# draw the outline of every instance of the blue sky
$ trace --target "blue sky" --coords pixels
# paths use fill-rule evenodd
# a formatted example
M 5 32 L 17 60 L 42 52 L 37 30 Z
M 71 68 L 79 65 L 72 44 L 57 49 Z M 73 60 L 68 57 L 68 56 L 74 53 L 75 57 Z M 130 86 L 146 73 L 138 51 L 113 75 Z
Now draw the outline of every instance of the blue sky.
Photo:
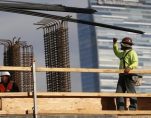
M 3 39 L 11 39 L 14 37 L 21 37 L 22 42 L 23 41 L 27 41 L 27 43 L 33 45 L 34 49 L 34 53 L 36 61 L 36 66 L 45 66 L 44 61 L 44 53 L 43 38 L 43 34 L 42 29 L 37 30 L 36 28 L 39 26 L 32 25 L 35 23 L 41 20 L 43 18 L 38 17 L 18 14 L 13 13 L 1 12 L 0 10 L 0 38 Z M 79 52 L 78 46 L 77 29 L 77 24 L 75 23 L 69 23 L 69 37 L 70 43 L 69 41 L 70 49 L 70 53 L 71 67 L 79 67 L 79 61 L 78 63 L 79 57 L 78 50 Z M 72 1 L 74 0 L 16 0 L 16 1 L 35 2 L 39 3 L 37 2 L 48 4 L 46 3 L 53 4 L 62 4 L 67 6 L 80 7 L 85 7 L 84 5 L 86 2 L 86 0 L 82 0 L 83 2 L 80 0 Z M 72 73 L 71 78 L 72 76 L 72 85 L 73 91 L 80 91 L 81 87 L 80 78 L 80 74 L 76 73 Z M 45 91 L 46 89 L 46 85 L 45 74 L 43 73 L 37 73 L 38 89 L 40 91 Z M 49 12 L 49 13 L 58 15 L 62 15 L 64 16 L 69 15 L 69 13 Z M 3 47 L 1 45 L 0 48 L 0 52 L 2 55 L 3 49 L 2 51 Z M 71 13 L 70 16 L 71 14 L 73 18 L 76 18 L 76 14 Z M 0 59 L 0 65 L 2 65 L 2 56 Z

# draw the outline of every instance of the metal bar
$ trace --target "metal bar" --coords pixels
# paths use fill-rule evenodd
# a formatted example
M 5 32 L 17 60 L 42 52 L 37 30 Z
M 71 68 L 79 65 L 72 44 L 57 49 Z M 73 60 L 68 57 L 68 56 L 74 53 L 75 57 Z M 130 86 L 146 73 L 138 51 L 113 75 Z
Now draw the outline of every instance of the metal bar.
M 62 20 L 72 22 L 85 24 L 90 25 L 102 27 L 107 28 L 118 30 L 130 32 L 141 34 L 145 34 L 144 33 L 143 31 L 127 28 L 121 27 L 105 24 L 96 22 L 92 22 L 83 20 L 79 20 L 67 17 L 65 17 L 54 15 L 43 13 L 31 11 L 18 9 L 10 8 L 12 9 L 4 8 L 0 8 L 1 11 L 3 11 L 15 13 L 24 14 L 29 15 L 42 17 L 55 19 L 58 20 Z
M 84 8 L 70 7 L 66 7 L 68 6 L 53 4 L 55 5 L 45 4 L 36 3 L 22 2 L 13 1 L 11 2 L 5 2 L 1 1 L 3 2 L 0 1 L 0 7 L 7 8 L 15 8 L 20 9 L 35 10 L 39 10 L 48 11 L 52 11 L 67 12 L 80 13 L 91 14 L 96 12 L 96 10 L 88 8 Z
M 33 114 L 34 118 L 38 118 L 38 114 L 37 103 L 37 93 L 36 84 L 37 86 L 36 81 L 36 73 L 35 62 L 34 60 L 32 66 L 33 80 L 34 88 L 33 95 L 34 93 L 33 98 L 34 105 L 33 110 Z

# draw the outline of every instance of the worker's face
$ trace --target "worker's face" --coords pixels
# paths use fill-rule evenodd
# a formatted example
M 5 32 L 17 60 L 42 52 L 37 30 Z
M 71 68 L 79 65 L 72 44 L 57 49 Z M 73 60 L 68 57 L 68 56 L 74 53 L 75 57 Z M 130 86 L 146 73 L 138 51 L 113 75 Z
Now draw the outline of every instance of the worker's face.
M 9 77 L 10 76 L 5 75 L 1 76 L 1 78 L 3 83 L 8 83 L 9 79 Z

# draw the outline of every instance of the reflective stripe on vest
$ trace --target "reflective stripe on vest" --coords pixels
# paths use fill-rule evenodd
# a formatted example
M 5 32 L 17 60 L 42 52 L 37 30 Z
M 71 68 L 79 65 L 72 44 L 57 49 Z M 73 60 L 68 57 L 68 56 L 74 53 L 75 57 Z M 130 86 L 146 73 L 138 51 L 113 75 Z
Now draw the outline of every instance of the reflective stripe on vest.
M 9 82 L 7 86 L 7 87 L 6 89 L 2 83 L 0 85 L 0 92 L 7 92 L 11 91 L 12 87 L 13 87 L 13 83 L 11 82 Z

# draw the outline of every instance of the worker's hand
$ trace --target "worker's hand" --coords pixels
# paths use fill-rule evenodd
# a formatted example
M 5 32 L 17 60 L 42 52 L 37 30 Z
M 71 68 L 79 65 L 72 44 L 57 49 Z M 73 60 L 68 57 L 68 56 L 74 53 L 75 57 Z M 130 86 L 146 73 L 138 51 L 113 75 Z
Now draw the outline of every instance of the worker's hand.
M 116 43 L 118 39 L 117 38 L 113 38 L 113 43 L 115 44 Z
M 130 68 L 126 68 L 124 71 L 125 74 L 128 74 L 129 73 L 131 69 Z

